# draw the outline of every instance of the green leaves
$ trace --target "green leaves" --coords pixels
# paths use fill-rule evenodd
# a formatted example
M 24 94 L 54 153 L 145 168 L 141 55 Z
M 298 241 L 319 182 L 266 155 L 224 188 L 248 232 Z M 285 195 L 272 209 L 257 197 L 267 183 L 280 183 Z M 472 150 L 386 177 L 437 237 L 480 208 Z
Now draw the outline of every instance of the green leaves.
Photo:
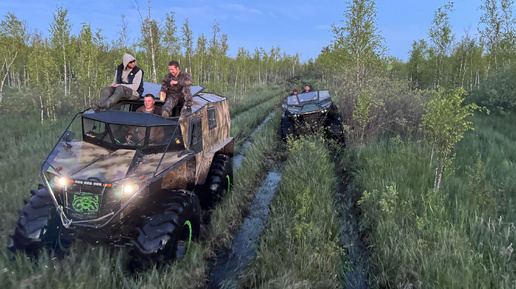
M 450 154 L 454 146 L 463 138 L 466 131 L 472 129 L 472 122 L 465 119 L 472 114 L 474 110 L 482 110 L 475 104 L 462 105 L 465 99 L 466 91 L 462 88 L 458 88 L 453 90 L 445 90 L 443 89 L 439 92 L 434 91 L 430 100 L 425 106 L 425 113 L 422 117 L 425 130 L 430 137 L 433 144 L 437 152 L 437 162 L 434 186 L 438 190 L 444 169 Z
M 362 143 L 365 132 L 365 128 L 368 123 L 376 117 L 370 114 L 370 109 L 372 104 L 371 100 L 373 95 L 367 90 L 362 90 L 362 91 L 358 99 L 357 103 L 353 112 L 353 119 L 359 123 L 361 130 L 361 137 L 360 139 Z

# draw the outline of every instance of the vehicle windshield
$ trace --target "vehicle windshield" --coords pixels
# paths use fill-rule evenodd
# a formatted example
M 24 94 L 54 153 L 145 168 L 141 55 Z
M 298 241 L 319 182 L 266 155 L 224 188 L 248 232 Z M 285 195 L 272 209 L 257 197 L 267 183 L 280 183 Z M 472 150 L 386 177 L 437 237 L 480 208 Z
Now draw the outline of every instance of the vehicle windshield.
M 322 90 L 318 91 L 312 91 L 295 95 L 291 95 L 287 97 L 287 105 L 302 105 L 307 102 L 314 101 L 321 101 L 326 100 L 331 98 L 330 94 L 328 90 Z
M 327 90 L 321 90 L 323 91 L 319 91 L 319 100 L 323 100 L 328 99 L 331 97 L 329 91 Z
M 174 138 L 168 151 L 175 150 L 180 150 L 184 149 L 182 142 L 182 136 L 177 122 L 169 121 L 168 122 L 159 120 L 157 122 L 153 119 L 138 119 L 143 122 L 146 121 L 150 125 L 134 125 L 138 122 L 126 123 L 110 123 L 103 119 L 98 119 L 83 117 L 83 125 L 84 141 L 105 147 L 109 149 L 128 148 L 135 148 L 139 149 L 163 147 L 167 146 L 171 138 Z M 144 117 L 143 114 L 136 113 L 136 117 Z
M 297 95 L 291 95 L 289 96 L 288 96 L 287 100 L 287 104 L 290 105 L 298 105 L 299 103 L 299 101 Z
M 306 102 L 319 99 L 318 98 L 317 90 L 312 92 L 304 93 L 299 94 L 298 97 L 300 102 Z

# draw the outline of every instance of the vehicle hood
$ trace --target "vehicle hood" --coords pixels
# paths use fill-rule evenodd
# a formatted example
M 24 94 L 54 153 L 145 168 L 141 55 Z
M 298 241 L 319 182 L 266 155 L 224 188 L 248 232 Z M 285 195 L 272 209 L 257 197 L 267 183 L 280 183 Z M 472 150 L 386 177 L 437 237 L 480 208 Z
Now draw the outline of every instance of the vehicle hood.
M 161 153 L 155 154 L 143 155 L 136 150 L 126 149 L 121 149 L 113 151 L 82 141 L 77 142 L 72 142 L 67 145 L 63 143 L 58 144 L 49 157 L 43 169 L 67 178 L 77 180 L 95 180 L 99 182 L 115 182 L 128 177 L 137 177 L 143 181 L 148 179 L 159 168 L 158 173 L 173 167 L 185 160 L 195 156 L 192 151 L 170 152 L 165 153 L 164 160 Z
M 78 180 L 85 180 L 93 178 L 102 182 L 111 182 L 123 179 L 127 174 L 137 150 L 120 149 L 108 154 L 101 155 L 93 161 L 93 162 L 77 172 L 71 175 L 70 178 Z
M 104 182 L 107 181 L 116 181 L 125 177 L 133 160 L 137 150 L 122 149 L 111 151 L 101 147 L 85 142 L 71 142 L 68 146 L 64 144 L 59 144 L 52 153 L 48 161 L 49 165 L 48 171 L 51 167 L 61 175 L 71 179 L 82 180 L 86 180 L 90 178 L 94 178 L 98 181 Z

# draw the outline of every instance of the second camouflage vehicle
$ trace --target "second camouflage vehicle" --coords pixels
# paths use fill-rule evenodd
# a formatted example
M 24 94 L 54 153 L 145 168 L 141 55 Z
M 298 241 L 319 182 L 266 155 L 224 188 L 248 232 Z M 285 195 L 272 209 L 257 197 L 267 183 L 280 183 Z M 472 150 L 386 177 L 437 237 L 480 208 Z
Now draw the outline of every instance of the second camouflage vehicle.
M 290 135 L 298 135 L 316 131 L 323 126 L 328 137 L 335 139 L 342 140 L 343 136 L 342 127 L 339 114 L 337 108 L 333 102 L 328 90 L 317 90 L 304 93 L 289 95 L 283 105 L 284 112 L 282 117 L 280 130 L 283 141 Z
M 134 112 L 143 104 L 142 100 L 120 102 L 112 110 L 97 112 L 87 110 L 77 114 L 43 163 L 41 169 L 42 184 L 32 192 L 17 220 L 9 249 L 14 252 L 20 250 L 35 254 L 44 247 L 58 250 L 66 248 L 76 238 L 84 240 L 93 245 L 102 244 L 131 247 L 136 260 L 162 263 L 175 258 L 180 244 L 188 245 L 192 238 L 199 234 L 202 206 L 207 209 L 229 189 L 232 173 L 233 138 L 229 136 L 230 128 L 230 117 L 226 98 L 211 93 L 202 93 L 203 87 L 191 87 L 194 98 L 191 114 L 164 118 L 154 114 Z M 151 93 L 157 96 L 160 86 L 146 82 L 144 94 Z

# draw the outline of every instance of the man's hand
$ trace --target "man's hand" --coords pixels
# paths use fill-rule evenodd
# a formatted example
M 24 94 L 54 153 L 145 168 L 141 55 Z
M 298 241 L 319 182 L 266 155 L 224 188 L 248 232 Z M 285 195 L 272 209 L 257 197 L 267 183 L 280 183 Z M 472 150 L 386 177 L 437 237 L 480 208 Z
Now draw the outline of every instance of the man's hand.
M 121 84 L 112 84 L 111 87 L 116 87 L 120 85 Z
M 171 81 L 170 82 L 171 87 L 172 86 L 178 84 L 178 81 L 174 80 L 173 80 Z

